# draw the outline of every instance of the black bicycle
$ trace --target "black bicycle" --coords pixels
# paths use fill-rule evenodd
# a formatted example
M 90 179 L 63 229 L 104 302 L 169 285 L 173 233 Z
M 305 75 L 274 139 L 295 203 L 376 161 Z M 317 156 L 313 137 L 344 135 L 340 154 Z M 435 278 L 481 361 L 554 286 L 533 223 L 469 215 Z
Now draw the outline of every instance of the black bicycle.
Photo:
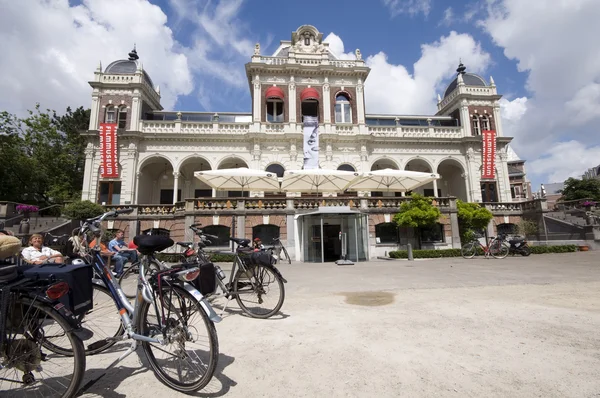
M 166 236 L 138 235 L 134 239 L 140 253 L 139 269 L 134 305 L 128 300 L 103 259 L 98 238 L 103 235 L 102 222 L 107 218 L 130 213 L 134 209 L 123 209 L 105 213 L 84 223 L 80 231 L 81 241 L 88 242 L 90 233 L 96 238 L 96 246 L 87 248 L 92 258 L 91 264 L 99 278 L 94 280 L 94 289 L 102 299 L 103 305 L 96 304 L 93 310 L 85 314 L 81 324 L 95 333 L 106 337 L 95 341 L 87 347 L 89 352 L 100 352 L 116 342 L 127 340 L 131 342 L 129 349 L 107 367 L 107 371 L 135 351 L 140 343 L 150 366 L 159 380 L 174 390 L 189 393 L 203 388 L 211 379 L 218 361 L 218 341 L 214 323 L 221 320 L 201 293 L 189 282 L 195 280 L 200 272 L 199 267 L 174 267 L 154 273 L 145 272 L 155 260 L 154 253 L 172 246 L 174 242 Z M 99 379 L 96 378 L 83 387 L 83 391 Z
M 68 283 L 55 277 L 42 278 L 43 265 L 35 268 L 40 270 L 35 278 L 27 276 L 28 266 L 18 267 L 14 265 L 0 268 L 5 273 L 12 267 L 19 272 L 14 279 L 0 283 L 0 396 L 9 396 L 74 397 L 78 391 L 84 375 L 86 363 L 83 344 L 79 336 L 85 335 L 71 307 L 60 302 L 71 294 L 71 288 Z M 49 267 L 57 270 L 56 275 L 59 275 L 58 266 L 53 264 Z
M 182 261 L 195 264 L 210 264 L 214 270 L 217 284 L 228 301 L 235 298 L 242 311 L 251 317 L 258 318 L 268 318 L 278 313 L 282 306 L 285 298 L 285 292 L 284 285 L 287 281 L 275 266 L 273 256 L 267 251 L 254 251 L 250 246 L 250 239 L 229 238 L 238 245 L 234 255 L 233 265 L 228 281 L 225 273 L 220 266 L 210 263 L 210 254 L 218 254 L 218 252 L 205 252 L 204 248 L 211 243 L 210 239 L 217 240 L 217 236 L 206 234 L 199 228 L 200 224 L 194 224 L 190 227 L 199 238 L 196 249 L 194 249 L 194 242 L 176 242 L 185 249 L 182 255 Z M 216 292 L 216 290 L 205 296 L 209 297 Z
M 279 237 L 272 239 L 272 246 L 267 247 L 265 250 L 269 251 L 276 261 L 277 264 L 283 261 L 291 265 L 291 258 L 288 253 L 285 247 L 282 243 Z

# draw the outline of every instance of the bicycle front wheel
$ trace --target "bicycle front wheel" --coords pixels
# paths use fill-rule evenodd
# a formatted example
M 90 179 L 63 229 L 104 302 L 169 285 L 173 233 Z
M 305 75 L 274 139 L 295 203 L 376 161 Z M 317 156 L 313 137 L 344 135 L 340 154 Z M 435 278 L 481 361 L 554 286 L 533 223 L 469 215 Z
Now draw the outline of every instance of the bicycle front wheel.
M 210 381 L 214 373 L 218 360 L 218 339 L 214 324 L 208 317 L 195 297 L 179 286 L 165 285 L 157 295 L 156 302 L 157 310 L 144 300 L 140 308 L 140 322 L 139 329 L 144 336 L 165 338 L 165 344 L 142 342 L 142 346 L 150 365 L 158 379 L 166 385 L 174 390 L 186 393 L 197 391 L 205 387 Z M 163 326 L 159 326 L 156 310 L 163 317 Z
M 509 253 L 509 247 L 501 241 L 497 240 L 493 242 L 492 243 L 490 247 L 490 253 L 494 258 L 501 259 L 506 258 Z
M 123 274 L 119 279 L 118 282 L 122 289 L 125 296 L 129 299 L 135 298 L 137 291 L 137 283 L 139 272 L 139 262 L 131 265 Z M 152 261 L 151 261 L 146 269 L 146 276 L 147 278 L 152 274 L 159 271 L 161 269 L 159 265 Z
M 0 396 L 74 397 L 78 391 L 84 375 L 86 360 L 82 341 L 72 332 L 72 328 L 68 323 L 57 311 L 42 303 L 20 297 L 11 306 L 7 315 L 7 321 L 6 338 L 3 346 L 0 350 Z M 47 353 L 48 346 L 69 347 L 69 355 L 63 355 L 52 351 Z
M 462 257 L 466 259 L 470 259 L 474 257 L 476 253 L 477 249 L 476 243 L 472 242 L 468 242 L 470 243 L 467 243 L 461 247 L 461 253 Z
M 234 279 L 234 294 L 237 302 L 241 309 L 247 314 L 252 317 L 265 319 L 271 317 L 279 311 L 283 304 L 285 296 L 284 284 L 282 280 L 272 267 L 268 267 L 261 265 L 255 265 L 249 267 L 247 271 L 240 270 L 236 275 Z

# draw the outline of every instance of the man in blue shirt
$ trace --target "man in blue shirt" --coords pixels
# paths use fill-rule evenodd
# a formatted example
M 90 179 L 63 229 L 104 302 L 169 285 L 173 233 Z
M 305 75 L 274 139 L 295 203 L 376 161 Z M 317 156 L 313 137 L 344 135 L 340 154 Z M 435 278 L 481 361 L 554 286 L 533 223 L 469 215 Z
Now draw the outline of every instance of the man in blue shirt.
M 111 252 L 116 252 L 115 256 L 123 257 L 123 263 L 129 261 L 132 263 L 138 262 L 137 252 L 136 250 L 132 250 L 128 248 L 128 244 L 124 240 L 124 231 L 118 230 L 116 233 L 115 238 L 109 242 L 109 246 L 108 247 Z

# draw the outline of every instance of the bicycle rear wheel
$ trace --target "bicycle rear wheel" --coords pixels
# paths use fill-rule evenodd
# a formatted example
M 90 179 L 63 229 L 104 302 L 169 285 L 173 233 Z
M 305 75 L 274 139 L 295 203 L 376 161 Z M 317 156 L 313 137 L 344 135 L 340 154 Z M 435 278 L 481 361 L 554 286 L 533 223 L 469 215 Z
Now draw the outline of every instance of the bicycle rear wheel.
M 0 350 L 0 396 L 12 396 L 73 397 L 78 391 L 84 375 L 86 359 L 82 342 L 72 331 L 72 327 L 68 323 L 59 313 L 47 305 L 24 298 L 19 298 L 11 305 L 7 314 L 7 322 L 6 339 L 4 345 Z M 63 355 L 52 352 L 44 352 L 46 347 L 56 345 L 63 347 L 69 346 L 70 355 Z
M 237 302 L 241 309 L 251 317 L 264 319 L 272 316 L 278 312 L 282 306 L 285 298 L 285 292 L 282 279 L 275 272 L 272 267 L 267 267 L 260 264 L 249 267 L 248 271 L 238 271 L 234 279 L 234 294 Z
M 476 253 L 477 249 L 477 245 L 473 242 L 468 242 L 470 243 L 467 243 L 461 247 L 461 253 L 462 257 L 466 259 L 470 259 L 474 257 Z
M 289 263 L 287 264 L 291 264 L 291 259 L 285 247 L 283 246 L 281 246 L 281 250 L 279 258 L 280 261 L 283 257 Z
M 142 342 L 142 346 L 150 365 L 158 379 L 172 389 L 186 393 L 197 391 L 205 387 L 210 381 L 214 373 L 218 360 L 218 342 L 216 330 L 214 324 L 208 317 L 195 297 L 179 286 L 166 285 L 161 289 L 162 301 L 157 291 L 156 303 L 159 314 L 163 314 L 166 319 L 163 329 L 159 326 L 157 317 L 153 305 L 144 301 L 140 308 L 140 323 L 138 328 L 144 336 L 153 337 L 166 335 L 166 345 L 156 343 Z

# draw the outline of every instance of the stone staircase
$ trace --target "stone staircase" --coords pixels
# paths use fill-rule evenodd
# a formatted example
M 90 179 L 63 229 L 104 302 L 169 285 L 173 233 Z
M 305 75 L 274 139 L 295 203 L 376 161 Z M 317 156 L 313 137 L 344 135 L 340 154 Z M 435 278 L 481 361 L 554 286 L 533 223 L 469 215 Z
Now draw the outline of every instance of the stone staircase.
M 49 232 L 53 233 L 54 230 L 61 229 L 66 224 L 71 224 L 71 220 L 64 217 L 59 217 L 49 216 L 47 217 L 31 217 L 30 222 L 29 235 L 36 233 L 43 233 Z M 10 227 L 6 227 L 5 229 L 11 231 L 14 235 L 19 236 L 20 234 L 19 232 L 20 224 L 18 223 Z
M 590 220 L 586 215 L 586 212 L 582 210 L 563 210 L 549 212 L 544 214 L 545 222 L 548 236 L 548 240 L 561 241 L 571 241 L 592 242 L 597 241 L 599 225 L 597 219 Z

